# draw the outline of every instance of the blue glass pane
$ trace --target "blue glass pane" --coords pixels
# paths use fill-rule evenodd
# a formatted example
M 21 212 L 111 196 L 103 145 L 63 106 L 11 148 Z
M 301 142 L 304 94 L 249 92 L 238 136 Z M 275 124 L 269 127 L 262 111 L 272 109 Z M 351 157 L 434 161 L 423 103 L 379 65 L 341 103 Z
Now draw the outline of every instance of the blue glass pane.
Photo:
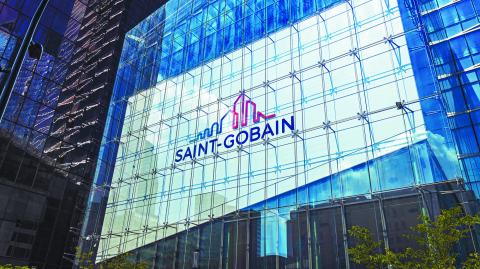
M 469 125 L 468 127 L 460 128 L 454 130 L 454 133 L 456 137 L 458 145 L 459 152 L 462 154 L 469 154 L 474 153 L 479 151 L 478 145 L 477 145 L 475 141 L 470 138 L 475 137 L 472 129 Z

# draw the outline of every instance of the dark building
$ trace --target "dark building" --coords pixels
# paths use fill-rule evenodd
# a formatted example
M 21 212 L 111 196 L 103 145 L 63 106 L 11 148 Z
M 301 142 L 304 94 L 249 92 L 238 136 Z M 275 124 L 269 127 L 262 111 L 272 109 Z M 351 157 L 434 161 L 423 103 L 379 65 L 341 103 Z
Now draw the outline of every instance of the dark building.
M 16 81 L 4 118 L 1 122 L 0 165 L 0 181 L 2 192 L 1 224 L 0 263 L 35 265 L 40 268 L 57 268 L 68 267 L 69 262 L 61 257 L 72 247 L 66 247 L 70 236 L 70 225 L 79 213 L 79 206 L 82 202 L 78 195 L 80 188 L 76 183 L 77 177 L 56 167 L 55 159 L 47 156 L 48 152 L 45 147 L 51 139 L 50 129 L 58 102 L 58 96 L 64 89 L 65 78 L 75 50 L 75 43 L 79 33 L 88 4 L 83 1 L 50 1 L 34 36 L 33 40 L 43 45 L 44 51 L 39 60 L 26 57 Z M 7 1 L 1 4 L 2 65 L 7 69 L 13 60 L 11 56 L 18 47 L 34 12 L 41 1 Z
M 0 264 L 34 265 L 38 268 L 71 268 L 76 246 L 78 242 L 89 189 L 92 181 L 114 80 L 125 32 L 161 5 L 160 1 L 132 1 L 52 0 L 47 6 L 33 39 L 44 46 L 43 56 L 38 60 L 26 57 L 16 81 L 5 115 L 0 124 Z M 19 46 L 34 12 L 39 4 L 39 0 L 0 1 L 0 64 L 3 69 L 8 69 L 12 62 L 12 54 Z M 3 85 L 6 72 L 0 73 L 0 84 Z

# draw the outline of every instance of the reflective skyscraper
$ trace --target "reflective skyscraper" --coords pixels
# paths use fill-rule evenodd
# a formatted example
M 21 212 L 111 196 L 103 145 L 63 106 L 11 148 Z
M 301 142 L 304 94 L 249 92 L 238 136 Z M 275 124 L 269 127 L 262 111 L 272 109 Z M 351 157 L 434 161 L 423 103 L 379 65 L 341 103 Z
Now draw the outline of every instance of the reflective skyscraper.
M 89 213 L 84 235 L 98 239 L 97 262 L 128 252 L 157 268 L 354 268 L 346 249 L 353 244 L 346 231 L 354 225 L 366 226 L 374 233 L 374 237 L 394 250 L 409 245 L 398 236 L 409 231 L 408 227 L 417 223 L 420 211 L 435 217 L 441 209 L 460 204 L 471 214 L 478 209 L 479 182 L 476 161 L 478 150 L 475 117 L 479 85 L 479 2 L 469 0 L 460 1 L 330 0 L 248 0 L 186 1 L 170 0 L 127 33 L 112 95 L 90 202 L 101 208 L 100 214 Z M 470 252 L 476 240 L 459 247 L 460 256 Z
M 76 246 L 80 238 L 80 233 L 86 202 L 93 176 L 106 115 L 125 32 L 161 5 L 162 1 L 150 1 L 139 6 L 133 5 L 133 1 L 50 0 L 32 40 L 45 48 L 40 60 L 26 57 L 16 81 L 5 115 L 0 124 L 0 264 L 31 265 L 37 268 L 71 268 Z M 5 75 L 11 65 L 13 52 L 18 48 L 40 0 L 18 1 L 0 1 L 0 85 L 4 83 Z

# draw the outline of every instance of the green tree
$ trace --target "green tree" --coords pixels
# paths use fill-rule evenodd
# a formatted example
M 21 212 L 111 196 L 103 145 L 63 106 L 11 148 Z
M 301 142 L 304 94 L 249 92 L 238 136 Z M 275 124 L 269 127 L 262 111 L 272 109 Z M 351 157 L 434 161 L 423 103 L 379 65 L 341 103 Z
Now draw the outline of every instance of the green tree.
M 145 269 L 149 268 L 149 264 L 148 263 L 144 261 L 139 263 L 135 263 L 130 260 L 132 260 L 132 256 L 128 253 L 124 253 L 106 261 L 102 262 L 98 268 L 99 269 Z
M 95 268 L 94 258 L 93 252 L 89 251 L 90 252 L 83 252 L 77 246 L 77 252 L 78 268 L 81 269 L 91 269 Z
M 463 265 L 463 269 L 476 269 L 480 268 L 480 254 L 478 253 L 471 253 L 469 256 L 469 257 Z
M 349 229 L 349 233 L 357 242 L 356 246 L 348 249 L 352 261 L 358 264 L 362 264 L 369 269 L 380 268 L 388 266 L 395 269 L 418 269 L 422 268 L 439 269 L 452 269 L 456 268 L 457 256 L 453 249 L 459 241 L 467 236 L 472 226 L 476 224 L 480 224 L 480 216 L 464 215 L 460 207 L 456 207 L 448 210 L 442 210 L 440 215 L 435 220 L 431 220 L 425 215 L 421 215 L 421 222 L 412 228 L 413 234 L 406 236 L 415 242 L 418 247 L 412 248 L 407 248 L 400 252 L 394 252 L 384 248 L 383 244 L 373 239 L 369 230 L 363 227 L 355 226 Z M 480 269 L 480 255 L 477 253 L 471 253 L 463 265 L 462 269 Z
M 137 263 L 134 262 L 134 259 L 131 253 L 126 253 L 118 255 L 111 259 L 107 260 L 95 265 L 93 258 L 93 252 L 85 252 L 83 253 L 77 249 L 78 265 L 80 269 L 147 269 L 150 267 L 148 263 L 144 261 Z
M 5 265 L 0 265 L 0 269 L 29 269 L 29 267 L 27 266 L 16 266 L 9 264 Z

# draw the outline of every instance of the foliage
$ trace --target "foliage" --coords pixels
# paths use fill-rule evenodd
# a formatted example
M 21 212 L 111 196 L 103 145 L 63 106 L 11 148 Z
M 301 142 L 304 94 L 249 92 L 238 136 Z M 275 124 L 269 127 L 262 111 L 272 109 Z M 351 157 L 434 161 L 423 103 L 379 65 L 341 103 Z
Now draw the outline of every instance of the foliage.
M 94 258 L 93 252 L 80 252 L 82 251 L 78 248 L 77 249 L 78 268 L 81 269 L 92 269 L 95 267 Z
M 145 269 L 149 268 L 149 264 L 144 261 L 139 263 L 134 264 L 136 263 L 131 262 L 131 254 L 127 253 L 124 253 L 104 262 L 101 263 L 98 267 L 98 269 Z
M 478 253 L 471 253 L 469 256 L 469 257 L 465 263 L 464 263 L 462 268 L 465 269 L 476 269 L 480 268 L 480 254 Z
M 0 269 L 29 269 L 29 267 L 27 266 L 16 266 L 9 264 L 5 264 L 7 265 L 0 265 Z
M 355 263 L 362 264 L 369 269 L 386 267 L 389 266 L 394 269 L 418 269 L 422 268 L 441 269 L 452 269 L 456 268 L 457 258 L 453 250 L 457 243 L 469 233 L 472 226 L 476 224 L 480 224 L 480 216 L 463 215 L 461 207 L 457 207 L 447 210 L 443 210 L 436 220 L 431 220 L 424 215 L 420 216 L 422 221 L 410 229 L 414 232 L 407 237 L 416 242 L 417 248 L 407 248 L 400 252 L 396 252 L 386 249 L 382 252 L 380 250 L 385 247 L 379 242 L 374 240 L 369 230 L 363 227 L 355 226 L 349 230 L 349 234 L 357 240 L 358 244 L 354 247 L 348 249 L 350 257 Z M 471 253 L 463 265 L 462 269 L 480 269 L 480 253 Z
M 349 231 L 349 234 L 357 239 L 360 242 L 353 248 L 349 248 L 348 251 L 351 258 L 355 263 L 362 264 L 368 269 L 373 269 L 381 267 L 386 262 L 387 254 L 377 253 L 381 246 L 380 242 L 374 240 L 370 232 L 367 228 L 357 226 L 353 226 Z
M 144 261 L 139 263 L 132 262 L 133 258 L 131 253 L 126 253 L 118 255 L 111 259 L 105 261 L 99 264 L 95 265 L 92 252 L 82 253 L 78 250 L 77 251 L 78 263 L 79 269 L 146 269 L 150 267 L 148 263 Z

